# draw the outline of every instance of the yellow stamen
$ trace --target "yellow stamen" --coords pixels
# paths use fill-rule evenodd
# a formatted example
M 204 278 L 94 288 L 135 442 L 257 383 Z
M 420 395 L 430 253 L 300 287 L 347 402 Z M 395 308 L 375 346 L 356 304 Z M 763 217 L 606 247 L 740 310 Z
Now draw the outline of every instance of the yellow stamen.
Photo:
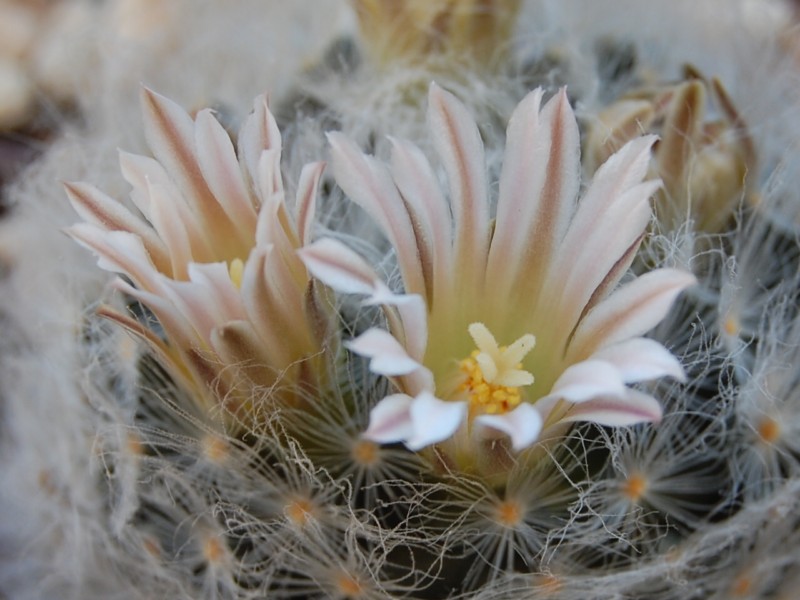
M 459 387 L 458 392 L 468 394 L 471 414 L 503 414 L 515 408 L 521 401 L 520 387 L 533 383 L 533 375 L 523 370 L 521 360 L 534 347 L 535 339 L 530 333 L 522 336 L 509 347 L 499 347 L 490 331 L 482 323 L 473 323 L 468 329 L 478 348 L 472 352 L 470 356 L 459 363 L 460 370 L 466 377 Z
M 230 276 L 231 280 L 237 288 L 241 288 L 244 266 L 243 260 L 236 258 L 230 262 L 229 269 Z

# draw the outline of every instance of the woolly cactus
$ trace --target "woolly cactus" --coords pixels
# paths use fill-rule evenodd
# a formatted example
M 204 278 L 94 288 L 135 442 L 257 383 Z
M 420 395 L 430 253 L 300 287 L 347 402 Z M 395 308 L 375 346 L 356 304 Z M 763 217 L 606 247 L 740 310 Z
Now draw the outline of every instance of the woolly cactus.
M 74 147 L 67 135 L 11 191 L 20 204 L 7 220 L 21 232 L 42 231 L 68 259 L 38 274 L 20 248 L 39 248 L 25 239 L 5 250 L 10 267 L 1 288 L 9 328 L 2 347 L 5 470 L 0 538 L 16 557 L 0 570 L 2 590 L 22 598 L 791 598 L 798 592 L 800 384 L 798 189 L 782 183 L 797 161 L 790 147 L 777 152 L 738 81 L 702 78 L 693 66 L 682 70 L 679 82 L 649 58 L 643 37 L 572 46 L 541 33 L 536 52 L 518 43 L 535 31 L 524 10 L 594 39 L 570 14 L 514 2 L 409 2 L 397 5 L 355 1 L 351 6 L 364 32 L 347 69 L 332 69 L 329 56 L 277 83 L 270 98 L 237 90 L 234 110 L 194 110 L 144 87 L 140 94 L 142 135 L 123 137 L 118 167 L 59 170 L 67 192 L 42 194 L 55 207 L 43 223 L 26 203 Z M 115 119 L 77 138 L 87 156 L 103 155 L 118 126 Z M 272 27 L 301 22 L 302 16 L 275 3 Z M 226 13 L 240 27 L 253 4 Z M 789 52 L 772 72 L 798 68 Z M 618 69 L 589 59 L 614 55 Z M 672 47 L 675 62 L 696 60 Z M 419 25 L 404 36 L 397 22 Z M 800 131 L 783 131 L 796 144 Z

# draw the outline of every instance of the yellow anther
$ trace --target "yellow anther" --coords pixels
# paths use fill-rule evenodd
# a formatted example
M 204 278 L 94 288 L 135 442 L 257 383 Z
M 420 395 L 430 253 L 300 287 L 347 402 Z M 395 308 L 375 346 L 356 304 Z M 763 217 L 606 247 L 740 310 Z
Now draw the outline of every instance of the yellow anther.
M 491 332 L 482 323 L 473 323 L 469 328 L 469 332 L 478 348 L 471 353 L 470 357 L 460 361 L 459 366 L 465 377 L 458 390 L 468 396 L 472 412 L 486 414 L 503 414 L 515 408 L 521 401 L 520 387 L 533 383 L 533 375 L 523 370 L 521 360 L 533 347 L 536 339 L 530 334 L 525 334 L 510 346 L 498 346 Z

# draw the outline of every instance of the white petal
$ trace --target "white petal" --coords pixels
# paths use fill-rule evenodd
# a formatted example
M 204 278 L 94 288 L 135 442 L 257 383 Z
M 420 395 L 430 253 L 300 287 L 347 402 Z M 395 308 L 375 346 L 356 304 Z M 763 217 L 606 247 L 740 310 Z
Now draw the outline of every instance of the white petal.
M 419 222 L 427 255 L 432 262 L 434 298 L 438 300 L 448 292 L 453 273 L 452 260 L 452 219 L 449 206 L 444 197 L 430 162 L 421 150 L 412 143 L 389 138 L 393 146 L 392 157 L 392 176 L 398 189 L 409 206 L 409 212 L 415 222 Z
M 416 360 L 422 362 L 427 348 L 428 336 L 427 308 L 423 299 L 418 294 L 394 295 L 382 298 L 373 296 L 373 301 L 377 300 L 382 304 L 391 304 L 395 306 L 400 317 L 405 346 L 410 356 Z
M 422 392 L 414 400 L 410 408 L 410 412 L 414 430 L 413 436 L 406 440 L 406 444 L 410 449 L 415 451 L 427 446 L 444 440 L 452 436 L 458 429 L 464 420 L 467 410 L 467 404 L 463 402 L 449 402 L 438 399 L 429 392 Z
M 266 95 L 261 95 L 254 99 L 253 112 L 249 115 L 241 129 L 238 138 L 238 153 L 240 161 L 250 175 L 252 184 L 257 184 L 258 163 L 261 157 L 262 151 L 271 149 L 280 153 L 282 143 L 280 131 L 274 118 L 268 107 L 268 101 Z
M 509 144 L 503 160 L 510 163 L 501 176 L 501 196 L 498 201 L 497 224 L 493 238 L 488 271 L 490 288 L 500 297 L 524 297 L 533 304 L 543 288 L 542 281 L 553 258 L 558 255 L 558 247 L 575 209 L 580 182 L 580 143 L 577 123 L 564 88 L 547 102 L 538 116 L 534 115 L 540 100 L 535 91 L 524 100 L 509 124 Z
M 481 424 L 503 432 L 511 438 L 513 450 L 519 451 L 531 445 L 538 437 L 543 425 L 542 416 L 534 407 L 524 402 L 511 412 L 501 415 L 480 415 L 474 420 Z
M 98 265 L 101 269 L 117 273 L 123 273 L 129 276 L 140 286 L 152 291 L 159 287 L 155 280 L 156 270 L 140 238 L 134 234 L 122 231 L 107 231 L 95 225 L 87 223 L 78 223 L 67 229 L 66 233 L 83 246 L 94 252 L 98 257 Z
M 384 296 L 392 294 L 374 271 L 359 255 L 339 241 L 328 238 L 323 238 L 299 250 L 298 254 L 312 275 L 335 290 L 343 293 L 368 295 L 374 298 L 378 296 L 382 301 Z
M 479 282 L 485 269 L 489 238 L 489 213 L 484 149 L 478 128 L 468 109 L 451 94 L 445 91 L 434 83 L 430 86 L 428 119 L 434 144 L 448 177 L 451 203 L 455 227 L 454 251 L 455 257 L 455 270 L 460 274 L 462 286 L 467 290 L 478 292 L 473 286 Z
M 391 334 L 384 330 L 376 328 L 371 328 L 352 341 L 346 342 L 345 346 L 354 353 L 370 358 L 370 369 L 373 373 L 390 376 L 408 374 L 422 367 L 419 363 L 409 356 L 405 349 Z
M 257 216 L 244 182 L 231 139 L 228 134 L 209 109 L 204 109 L 197 114 L 195 125 L 195 138 L 198 162 L 207 185 L 239 232 L 245 238 L 249 238 L 254 234 Z
M 620 371 L 611 363 L 599 360 L 590 359 L 576 364 L 566 369 L 553 386 L 551 395 L 574 402 L 583 402 L 602 395 L 618 396 L 624 394 L 626 390 Z
M 645 274 L 623 286 L 593 308 L 580 323 L 570 344 L 568 356 L 578 358 L 591 355 L 598 348 L 640 336 L 655 326 L 665 317 L 677 295 L 683 290 L 697 281 L 690 273 L 674 269 L 659 269 Z
M 575 404 L 561 421 L 567 422 L 576 421 L 589 421 L 608 426 L 626 426 L 644 422 L 659 422 L 663 413 L 660 404 L 652 397 L 636 390 L 628 389 L 624 395 L 612 397 L 599 397 L 580 404 Z
M 310 243 L 316 205 L 317 189 L 325 166 L 325 162 L 316 162 L 304 165 L 299 178 L 296 200 L 296 207 L 295 220 L 297 224 L 300 245 L 304 246 Z
M 382 399 L 370 412 L 370 420 L 368 428 L 363 434 L 365 438 L 380 443 L 391 443 L 405 440 L 413 436 L 413 424 L 411 418 L 410 409 L 413 399 L 405 394 L 393 394 Z
M 607 347 L 594 354 L 593 358 L 604 360 L 613 364 L 619 369 L 625 382 L 630 383 L 650 380 L 664 376 L 670 376 L 680 381 L 685 381 L 685 374 L 678 360 L 663 346 L 654 340 L 643 338 L 634 338 L 627 341 Z
M 332 171 L 338 184 L 350 198 L 365 210 L 379 225 L 387 236 L 397 252 L 397 258 L 407 293 L 426 294 L 426 289 L 418 244 L 411 219 L 386 166 L 373 157 L 363 154 L 354 143 L 341 134 L 334 132 L 328 134 L 332 155 Z
M 135 216 L 121 203 L 105 194 L 95 187 L 89 184 L 78 182 L 64 182 L 64 187 L 71 204 L 83 219 L 107 230 L 117 230 L 128 231 L 140 237 L 154 262 L 160 268 L 168 268 L 169 262 L 166 248 L 160 239 L 149 225 L 140 218 Z

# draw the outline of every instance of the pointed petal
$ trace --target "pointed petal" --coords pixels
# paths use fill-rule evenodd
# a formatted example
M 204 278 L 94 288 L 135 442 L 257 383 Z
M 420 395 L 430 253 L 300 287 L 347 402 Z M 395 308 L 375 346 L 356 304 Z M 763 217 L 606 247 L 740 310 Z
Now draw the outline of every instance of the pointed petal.
M 648 200 L 660 185 L 658 181 L 640 182 L 646 173 L 655 136 L 645 136 L 629 143 L 598 170 L 567 231 L 556 259 L 550 270 L 546 286 L 554 291 L 551 297 L 559 299 L 557 309 L 563 321 L 573 328 L 590 303 L 596 303 L 615 286 L 633 258 L 635 248 L 651 217 L 652 211 Z
M 244 318 L 244 309 L 239 291 L 231 279 L 227 263 L 206 263 L 202 264 L 190 263 L 188 267 L 188 274 L 191 281 L 207 291 L 206 300 L 214 305 L 219 316 L 219 322 Z
M 623 395 L 626 390 L 620 371 L 613 365 L 604 361 L 591 359 L 573 365 L 566 369 L 553 386 L 550 395 L 565 399 L 571 402 L 583 402 L 598 396 L 612 396 Z
M 429 392 L 423 392 L 414 399 L 410 409 L 410 413 L 414 430 L 413 436 L 405 441 L 406 445 L 412 450 L 417 451 L 429 445 L 440 442 L 452 436 L 462 424 L 466 416 L 468 405 L 464 402 L 449 402 L 438 399 Z
M 268 106 L 268 101 L 266 95 L 261 95 L 254 99 L 253 112 L 249 115 L 241 129 L 238 138 L 239 158 L 245 170 L 251 178 L 251 183 L 255 186 L 257 182 L 258 163 L 264 150 L 273 150 L 280 154 L 282 143 L 280 131 L 274 118 Z
M 426 280 L 432 275 L 432 298 L 429 290 L 428 302 L 439 301 L 445 302 L 452 273 L 452 219 L 449 207 L 441 191 L 439 183 L 427 158 L 419 148 L 410 142 L 390 138 L 393 147 L 392 156 L 392 174 L 395 184 L 407 203 L 412 222 L 418 222 L 421 236 L 426 248 L 425 255 L 431 263 L 432 274 L 426 273 Z
M 592 354 L 598 348 L 639 336 L 651 329 L 665 317 L 677 295 L 683 290 L 697 281 L 692 274 L 674 269 L 660 269 L 645 274 L 623 286 L 591 310 L 581 322 L 576 330 L 568 349 L 568 355 L 571 360 L 579 360 Z
M 627 426 L 645 422 L 659 422 L 663 413 L 660 404 L 652 397 L 636 390 L 628 389 L 624 395 L 620 396 L 595 398 L 586 402 L 572 406 L 566 416 L 561 420 L 565 422 L 588 421 L 607 426 Z
M 164 167 L 191 206 L 205 233 L 214 243 L 226 248 L 235 234 L 231 222 L 216 199 L 210 191 L 201 172 L 195 150 L 194 124 L 190 116 L 176 103 L 144 87 L 141 94 L 145 136 L 154 156 Z
M 155 282 L 156 269 L 149 257 L 140 238 L 132 233 L 120 231 L 113 231 L 109 232 L 89 223 L 78 223 L 66 229 L 66 233 L 83 246 L 95 253 L 98 258 L 97 264 L 102 269 L 112 272 L 125 274 L 132 278 L 137 284 L 151 291 L 159 287 Z
M 592 358 L 606 361 L 616 366 L 626 383 L 651 380 L 664 376 L 670 376 L 680 381 L 686 381 L 685 374 L 679 362 L 666 348 L 656 341 L 645 338 L 634 338 L 623 342 L 606 347 L 594 354 Z
M 315 211 L 317 191 L 325 164 L 324 162 L 316 162 L 304 165 L 299 178 L 296 200 L 296 210 L 295 219 L 301 247 L 310 244 Z
M 175 279 L 187 280 L 187 267 L 191 261 L 196 260 L 191 243 L 192 236 L 189 229 L 195 233 L 194 238 L 199 237 L 191 215 L 183 213 L 180 209 L 180 204 L 170 197 L 166 189 L 158 184 L 151 184 L 148 189 L 148 193 L 151 199 L 151 221 L 169 250 L 170 266 L 164 273 Z
M 422 362 L 427 348 L 428 334 L 427 310 L 424 300 L 416 294 L 407 295 L 396 295 L 389 299 L 397 311 L 401 321 L 403 344 L 410 356 L 419 362 Z M 396 328 L 392 326 L 390 331 L 395 332 Z M 382 304 L 385 299 L 381 299 Z
M 487 198 L 486 170 L 483 144 L 476 123 L 466 107 L 451 94 L 445 91 L 434 83 L 430 86 L 428 118 L 434 145 L 447 173 L 450 187 L 455 236 L 454 244 L 455 270 L 465 277 L 481 277 L 486 265 L 489 236 L 489 210 Z M 463 282 L 468 290 L 482 281 Z
M 405 349 L 391 334 L 384 330 L 376 328 L 371 328 L 353 340 L 345 343 L 346 347 L 354 353 L 370 358 L 370 369 L 373 373 L 390 376 L 408 374 L 422 367 L 419 363 L 409 356 Z
M 241 236 L 248 239 L 254 237 L 257 216 L 245 185 L 230 137 L 208 108 L 198 112 L 195 124 L 195 138 L 198 162 L 207 185 L 235 226 Z
M 413 225 L 405 205 L 396 188 L 386 167 L 374 158 L 361 153 L 359 149 L 342 134 L 334 132 L 327 135 L 332 149 L 332 170 L 337 183 L 353 201 L 364 209 L 379 225 L 387 236 L 397 252 L 397 258 L 405 286 L 406 292 L 425 295 L 426 289 L 419 251 Z
M 393 295 L 374 271 L 359 255 L 339 241 L 329 238 L 323 238 L 299 250 L 298 254 L 310 273 L 325 284 L 342 293 L 370 295 L 372 303 L 383 303 Z
M 479 424 L 496 429 L 508 435 L 511 439 L 513 450 L 519 451 L 529 446 L 537 440 L 543 424 L 542 416 L 531 404 L 523 403 L 512 411 L 502 415 L 480 415 L 474 420 Z
M 549 285 L 553 286 L 554 296 L 559 299 L 561 317 L 572 329 L 586 312 L 586 307 L 601 301 L 603 296 L 616 286 L 629 267 L 652 215 L 649 200 L 661 185 L 659 181 L 650 181 L 638 185 L 616 198 L 610 199 L 602 216 L 597 219 L 583 237 L 571 236 L 562 246 L 562 253 L 552 269 Z
M 159 270 L 169 270 L 170 264 L 167 249 L 151 227 L 132 213 L 119 202 L 108 196 L 92 185 L 78 182 L 64 182 L 64 187 L 71 204 L 83 219 L 107 230 L 114 230 L 127 231 L 140 237 L 149 255 Z
M 384 398 L 372 409 L 368 428 L 363 434 L 365 438 L 378 443 L 392 443 L 406 440 L 413 436 L 414 430 L 410 410 L 413 399 L 405 394 L 394 394 Z
M 549 100 L 538 116 L 534 114 L 538 107 L 540 96 L 535 92 L 524 100 L 509 125 L 509 143 L 503 159 L 510 162 L 504 169 L 501 181 L 502 189 L 498 204 L 498 215 L 489 265 L 490 285 L 502 299 L 509 293 L 524 296 L 534 303 L 542 287 L 542 282 L 574 211 L 580 183 L 580 147 L 577 123 L 564 88 Z M 509 288 L 508 281 L 518 284 Z M 539 164 L 528 164 L 537 159 Z

